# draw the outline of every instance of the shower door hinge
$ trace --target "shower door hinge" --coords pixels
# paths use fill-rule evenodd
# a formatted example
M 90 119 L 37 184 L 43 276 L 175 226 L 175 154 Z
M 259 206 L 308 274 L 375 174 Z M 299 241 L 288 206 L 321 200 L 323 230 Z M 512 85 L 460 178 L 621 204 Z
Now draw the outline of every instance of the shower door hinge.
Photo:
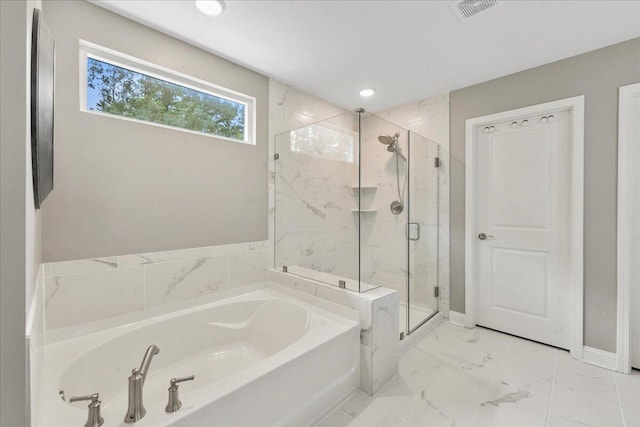
M 437 286 L 435 287 L 434 288 L 434 295 L 437 299 L 439 296 L 439 287 Z
M 278 160 L 279 158 L 279 153 L 275 153 L 274 156 L 274 160 Z
M 440 166 L 440 161 L 439 157 L 435 157 L 434 163 L 434 167 L 439 168 Z

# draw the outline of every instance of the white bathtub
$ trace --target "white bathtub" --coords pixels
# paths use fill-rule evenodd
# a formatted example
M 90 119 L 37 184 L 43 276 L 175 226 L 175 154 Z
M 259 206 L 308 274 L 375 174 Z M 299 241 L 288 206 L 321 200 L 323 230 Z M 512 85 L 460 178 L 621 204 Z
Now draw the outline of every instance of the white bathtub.
M 106 426 L 123 426 L 127 408 L 128 378 L 132 368 L 139 366 L 146 347 L 155 343 L 161 352 L 153 359 L 144 388 L 144 404 L 148 414 L 133 426 L 302 426 L 310 423 L 358 386 L 359 334 L 358 322 L 351 316 L 337 314 L 341 310 L 327 306 L 322 309 L 305 296 L 293 297 L 287 291 L 270 288 L 265 288 L 204 305 L 45 346 L 45 377 L 40 425 L 67 427 L 82 426 L 86 420 L 88 402 L 66 403 L 57 394 L 62 389 L 67 397 L 99 392 Z M 171 414 L 164 413 L 170 378 L 193 375 L 196 381 L 180 384 L 181 410 Z

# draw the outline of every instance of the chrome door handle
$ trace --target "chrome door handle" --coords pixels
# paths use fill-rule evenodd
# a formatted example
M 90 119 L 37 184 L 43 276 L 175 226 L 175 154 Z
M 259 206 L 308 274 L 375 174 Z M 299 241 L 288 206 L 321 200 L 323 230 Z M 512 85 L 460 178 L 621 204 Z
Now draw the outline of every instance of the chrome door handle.
M 479 233 L 478 236 L 479 239 L 482 240 L 487 240 L 485 239 L 489 238 L 493 239 L 495 237 L 492 235 L 488 235 L 484 233 Z

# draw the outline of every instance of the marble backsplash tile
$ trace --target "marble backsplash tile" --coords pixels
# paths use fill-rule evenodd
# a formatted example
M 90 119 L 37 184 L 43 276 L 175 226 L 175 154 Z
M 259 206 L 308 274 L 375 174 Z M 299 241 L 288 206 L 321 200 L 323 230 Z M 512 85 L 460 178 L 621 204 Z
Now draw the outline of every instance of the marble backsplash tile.
M 212 256 L 212 252 L 210 247 L 203 247 L 199 248 L 192 248 L 177 250 L 138 254 L 131 255 L 119 256 L 117 262 L 119 268 L 137 265 L 145 265 L 164 262 L 182 260 L 193 259 Z
M 45 270 L 46 277 L 59 276 L 65 276 L 93 272 L 117 269 L 118 267 L 118 257 L 106 257 L 104 258 L 97 258 L 74 261 L 66 261 L 47 264 L 48 267 Z
M 115 269 L 73 275 L 48 277 L 45 281 L 45 322 L 47 330 L 57 329 L 116 316 L 144 308 L 144 272 L 143 267 Z
M 145 307 L 149 307 L 187 299 L 194 298 L 229 288 L 229 257 L 202 257 L 177 261 L 151 264 L 145 267 Z
M 82 260 L 45 264 L 43 269 L 45 273 L 44 286 L 44 311 L 47 330 L 66 328 L 179 301 L 196 298 L 233 287 L 267 281 L 267 269 L 273 267 L 273 256 L 272 245 L 267 241 L 259 241 L 226 245 Z

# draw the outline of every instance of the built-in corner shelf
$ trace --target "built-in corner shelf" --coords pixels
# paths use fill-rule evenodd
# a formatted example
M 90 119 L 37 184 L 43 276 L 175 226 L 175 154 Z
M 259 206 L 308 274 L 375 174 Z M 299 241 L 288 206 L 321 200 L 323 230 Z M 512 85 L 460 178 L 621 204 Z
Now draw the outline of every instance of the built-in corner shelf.
M 357 213 L 376 213 L 377 211 L 377 209 L 362 209 L 360 210 L 356 209 L 352 209 L 352 212 Z

